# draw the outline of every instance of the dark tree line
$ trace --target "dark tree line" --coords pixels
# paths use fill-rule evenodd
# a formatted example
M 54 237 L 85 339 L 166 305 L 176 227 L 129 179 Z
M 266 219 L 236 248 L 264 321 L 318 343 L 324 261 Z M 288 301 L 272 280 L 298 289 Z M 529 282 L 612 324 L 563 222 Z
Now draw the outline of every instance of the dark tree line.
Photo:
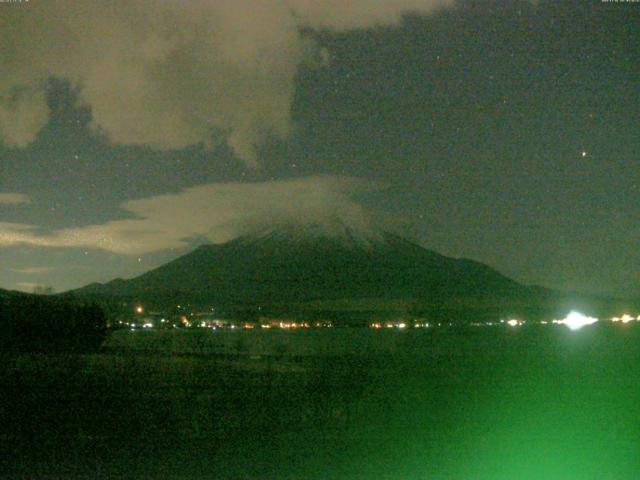
M 56 351 L 69 351 L 88 352 L 97 350 L 105 339 L 106 331 L 106 318 L 102 309 L 94 304 L 80 304 L 61 299 L 32 295 L 0 297 L 0 350 L 9 350 L 43 352 Z

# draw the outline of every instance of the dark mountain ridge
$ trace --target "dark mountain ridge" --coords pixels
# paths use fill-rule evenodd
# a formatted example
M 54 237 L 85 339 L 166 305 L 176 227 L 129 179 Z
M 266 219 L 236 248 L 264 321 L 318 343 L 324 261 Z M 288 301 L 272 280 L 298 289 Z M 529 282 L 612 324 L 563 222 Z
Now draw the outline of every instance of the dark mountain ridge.
M 303 228 L 296 226 L 267 230 L 239 237 L 226 243 L 203 245 L 192 252 L 130 280 L 117 279 L 105 284 L 92 284 L 73 292 L 79 295 L 101 295 L 142 298 L 164 296 L 191 298 L 205 298 L 210 302 L 257 304 L 304 302 L 323 300 L 373 298 L 417 298 L 440 302 L 459 297 L 479 299 L 529 296 L 529 289 L 483 264 L 471 260 L 446 257 L 388 232 L 358 231 L 346 227 L 329 229 L 315 225 Z
M 391 317 L 398 314 L 455 321 L 462 319 L 491 320 L 513 316 L 528 319 L 562 318 L 569 310 L 578 309 L 596 316 L 618 315 L 635 302 L 557 292 L 543 287 L 522 285 L 484 264 L 468 259 L 447 257 L 396 235 L 367 228 L 354 228 L 334 219 L 328 222 L 284 225 L 255 232 L 224 243 L 203 245 L 185 255 L 132 279 L 116 279 L 104 284 L 95 283 L 63 295 L 98 301 L 108 312 L 131 312 L 131 301 L 177 314 L 176 305 L 189 305 L 192 311 L 216 306 L 216 312 L 252 317 L 263 315 L 296 315 L 306 318 L 354 318 Z

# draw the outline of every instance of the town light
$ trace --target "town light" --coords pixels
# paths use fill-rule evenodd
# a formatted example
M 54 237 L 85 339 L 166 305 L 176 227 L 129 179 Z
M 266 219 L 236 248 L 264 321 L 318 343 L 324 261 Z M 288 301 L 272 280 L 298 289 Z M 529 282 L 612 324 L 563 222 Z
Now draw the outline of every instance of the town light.
M 628 323 L 635 319 L 628 314 L 624 314 L 621 318 L 622 323 Z
M 554 323 L 566 325 L 569 329 L 573 330 L 577 330 L 587 325 L 595 324 L 598 320 L 597 318 L 591 317 L 586 316 L 578 312 L 572 311 L 565 318 L 561 320 L 554 320 Z

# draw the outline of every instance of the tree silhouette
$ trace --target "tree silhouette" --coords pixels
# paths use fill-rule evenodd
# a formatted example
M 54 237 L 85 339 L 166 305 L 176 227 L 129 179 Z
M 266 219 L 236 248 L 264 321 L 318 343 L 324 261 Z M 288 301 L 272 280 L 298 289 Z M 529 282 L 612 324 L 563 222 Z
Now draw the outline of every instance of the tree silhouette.
M 56 298 L 31 295 L 16 295 L 0 299 L 0 349 L 5 350 L 38 351 L 96 351 L 105 339 L 106 331 L 106 317 L 101 308 L 94 304 L 78 304 Z

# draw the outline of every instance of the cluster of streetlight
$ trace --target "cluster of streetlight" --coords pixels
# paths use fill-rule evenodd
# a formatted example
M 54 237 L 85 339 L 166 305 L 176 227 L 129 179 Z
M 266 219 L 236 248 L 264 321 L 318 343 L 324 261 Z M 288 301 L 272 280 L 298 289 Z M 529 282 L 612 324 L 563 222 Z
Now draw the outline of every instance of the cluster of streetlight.
M 585 326 L 592 325 L 600 320 L 597 318 L 588 316 L 572 310 L 565 318 L 552 320 L 551 322 L 543 321 L 539 322 L 542 324 L 546 324 L 550 323 L 568 326 L 567 327 L 572 330 L 578 330 Z M 636 317 L 628 314 L 625 314 L 619 317 L 613 317 L 609 320 L 614 323 L 618 323 L 618 322 L 626 324 L 635 321 L 640 321 L 640 314 Z M 526 322 L 515 319 L 511 319 L 505 322 L 512 327 L 523 325 Z
M 556 319 L 549 321 L 544 320 L 536 323 L 543 325 L 553 324 L 566 326 L 571 330 L 578 330 L 586 326 L 595 324 L 600 319 L 588 316 L 576 311 L 572 311 L 561 319 Z M 518 327 L 528 323 L 523 320 L 512 318 L 496 322 L 490 322 L 472 323 L 471 326 L 489 326 L 506 324 L 510 327 Z M 407 323 L 403 322 L 375 322 L 369 324 L 369 328 L 380 329 L 386 328 L 391 329 L 403 329 L 407 327 Z M 617 322 L 626 324 L 635 321 L 640 322 L 640 314 L 636 317 L 628 314 L 625 314 L 619 317 L 613 317 L 609 319 L 612 322 Z M 426 323 L 414 323 L 414 328 L 429 328 L 433 326 L 442 326 L 441 323 L 432 324 Z M 453 324 L 446 324 L 450 326 Z
M 548 321 L 539 321 L 541 325 L 552 324 L 564 325 L 573 330 L 578 330 L 585 326 L 592 325 L 600 320 L 597 318 L 588 316 L 576 311 L 571 311 L 565 318 Z M 321 327 L 334 326 L 323 322 L 318 322 L 312 325 L 306 322 L 294 322 L 289 321 L 283 322 L 258 325 L 263 328 L 271 328 L 273 327 L 283 329 L 308 328 L 312 326 Z M 369 324 L 369 328 L 378 329 L 386 328 L 391 329 L 405 329 L 409 324 L 404 321 L 398 320 L 399 321 L 375 322 Z M 496 322 L 473 323 L 472 326 L 489 326 L 497 324 L 505 324 L 511 327 L 523 326 L 526 322 L 522 320 L 514 318 L 509 319 Z M 626 324 L 635 321 L 640 322 L 640 315 L 635 317 L 626 313 L 620 316 L 616 316 L 609 319 L 612 323 L 621 323 Z M 442 323 L 432 324 L 425 322 L 413 322 L 413 327 L 418 328 L 429 328 L 433 326 L 442 326 Z M 134 310 L 139 314 L 144 312 L 143 306 L 138 306 Z M 249 328 L 256 326 L 252 323 L 245 323 L 240 327 Z M 181 317 L 186 326 L 191 326 L 186 317 Z M 148 323 L 141 325 L 144 328 L 151 328 L 154 324 Z M 205 322 L 201 322 L 200 327 L 211 326 Z M 130 326 L 134 329 L 136 324 L 126 324 Z M 231 328 L 235 328 L 236 324 L 230 324 Z M 215 324 L 216 328 L 222 326 Z M 166 320 L 162 318 L 162 324 Z
M 640 321 L 640 315 L 634 318 L 634 317 L 628 314 L 625 314 L 620 317 L 615 317 L 611 318 L 611 321 L 614 322 L 628 323 L 634 321 Z

